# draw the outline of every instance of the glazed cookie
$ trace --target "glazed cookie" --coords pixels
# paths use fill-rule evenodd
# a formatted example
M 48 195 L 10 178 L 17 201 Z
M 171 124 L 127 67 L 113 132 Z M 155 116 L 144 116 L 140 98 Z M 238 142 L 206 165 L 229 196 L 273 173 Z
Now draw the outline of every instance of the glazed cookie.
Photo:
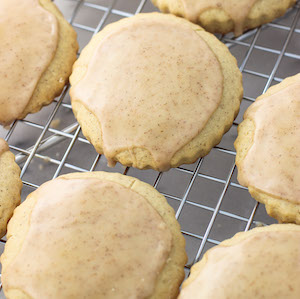
M 300 137 L 300 74 L 286 79 L 278 85 L 272 87 L 263 95 L 259 97 L 247 110 L 244 115 L 244 119 L 238 128 L 238 137 L 235 142 L 235 146 L 237 153 L 236 158 L 236 162 L 238 169 L 238 180 L 240 184 L 248 188 L 251 195 L 257 200 L 266 205 L 266 209 L 269 215 L 275 218 L 280 222 L 291 222 L 300 224 Z
M 220 33 L 225 34 L 233 31 L 237 37 L 245 31 L 259 26 L 266 23 L 270 22 L 276 18 L 282 16 L 286 11 L 289 8 L 295 4 L 297 0 L 222 0 L 224 1 L 216 0 L 151 0 L 162 12 L 169 12 L 187 19 L 202 26 L 208 31 L 214 33 Z
M 24 118 L 27 114 L 38 112 L 43 106 L 51 103 L 55 97 L 60 94 L 70 75 L 73 63 L 76 59 L 76 53 L 78 48 L 75 32 L 56 7 L 50 0 L 0 0 L 0 29 L 1 33 L 0 38 L 1 47 L 0 52 L 0 124 L 8 125 L 15 120 Z
M 176 167 L 184 163 L 193 163 L 200 157 L 207 155 L 213 146 L 220 142 L 223 135 L 231 126 L 234 119 L 238 112 L 242 93 L 242 78 L 235 59 L 224 44 L 198 26 L 178 17 L 156 13 L 149 13 L 127 18 L 108 26 L 94 37 L 83 51 L 74 66 L 70 80 L 72 87 L 70 92 L 73 110 L 87 139 L 93 144 L 98 153 L 105 155 L 112 167 L 117 160 L 123 165 L 136 167 L 141 169 L 150 168 L 164 172 L 171 167 Z
M 184 277 L 184 266 L 186 262 L 185 243 L 173 210 L 162 195 L 149 185 L 134 178 L 118 174 L 101 172 L 77 173 L 65 175 L 44 184 L 34 192 L 16 209 L 8 227 L 7 241 L 1 260 L 3 269 L 1 278 L 5 294 L 9 299 L 20 298 L 25 299 L 44 298 L 107 298 L 176 298 L 181 283 Z
M 14 155 L 10 152 L 7 144 L 4 140 L 0 138 L 0 239 L 6 234 L 6 230 L 7 224 L 12 215 L 15 208 L 20 203 L 21 197 L 22 182 L 20 178 L 20 169 L 16 163 Z
M 191 269 L 191 274 L 188 279 L 184 282 L 181 293 L 178 299 L 216 299 L 214 298 L 222 299 L 229 298 L 234 299 L 273 298 L 296 299 L 300 298 L 300 227 L 293 224 L 276 224 L 266 227 L 260 228 L 256 228 L 250 231 L 238 233 L 232 238 L 221 243 L 217 246 L 207 251 L 201 261 L 194 265 Z

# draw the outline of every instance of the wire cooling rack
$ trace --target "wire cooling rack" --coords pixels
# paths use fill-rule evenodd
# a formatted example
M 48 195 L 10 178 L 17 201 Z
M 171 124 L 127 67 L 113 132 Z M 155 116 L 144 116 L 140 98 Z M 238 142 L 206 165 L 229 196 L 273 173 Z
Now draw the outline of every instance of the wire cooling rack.
M 236 39 L 231 34 L 217 37 L 227 45 L 237 60 L 244 79 L 244 95 L 240 112 L 231 129 L 223 138 L 220 144 L 212 150 L 210 154 L 191 165 L 184 165 L 164 173 L 159 173 L 152 170 L 139 170 L 132 168 L 125 168 L 119 164 L 114 168 L 107 168 L 105 156 L 99 156 L 82 134 L 81 130 L 72 113 L 68 91 L 70 86 L 66 86 L 60 97 L 47 107 L 43 108 L 39 113 L 28 116 L 25 120 L 16 121 L 8 130 L 0 129 L 0 136 L 7 140 L 11 149 L 16 156 L 16 160 L 22 169 L 21 176 L 23 183 L 22 200 L 43 183 L 62 174 L 77 171 L 81 172 L 102 170 L 118 172 L 136 177 L 152 185 L 165 196 L 175 211 L 182 228 L 182 232 L 186 239 L 189 260 L 185 270 L 187 275 L 191 266 L 202 256 L 205 251 L 238 232 L 258 226 L 276 222 L 266 214 L 264 207 L 251 198 L 246 188 L 239 185 L 236 178 L 235 154 L 233 143 L 237 135 L 237 125 L 241 122 L 243 114 L 249 105 L 272 85 L 300 71 L 300 24 L 299 20 L 300 8 L 300 1 L 285 16 L 259 28 L 248 32 Z M 109 23 L 138 13 L 156 11 L 150 0 L 59 0 L 54 1 L 77 31 L 81 51 L 91 37 Z M 0 253 L 4 250 L 5 238 L 0 241 Z M 5 298 L 1 290 L 0 298 Z

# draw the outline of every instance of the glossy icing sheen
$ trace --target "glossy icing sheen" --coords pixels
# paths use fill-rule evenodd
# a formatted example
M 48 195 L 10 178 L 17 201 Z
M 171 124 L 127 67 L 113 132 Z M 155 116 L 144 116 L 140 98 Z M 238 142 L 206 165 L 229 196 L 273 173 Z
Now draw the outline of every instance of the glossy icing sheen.
M 175 153 L 199 134 L 221 101 L 223 89 L 223 76 L 219 62 L 214 54 L 200 36 L 186 24 L 167 18 L 155 19 L 148 17 L 129 19 L 126 24 L 108 33 L 96 48 L 85 75 L 71 90 L 72 101 L 81 101 L 87 109 L 94 113 L 101 123 L 104 155 L 109 159 L 113 159 L 116 154 L 125 150 L 131 151 L 135 148 L 145 148 L 150 152 L 159 170 L 166 170 L 170 168 L 170 162 Z
M 29 229 L 22 247 L 15 259 L 11 263 L 3 276 L 5 289 L 17 288 L 22 290 L 33 298 L 147 298 L 152 294 L 156 280 L 169 255 L 172 241 L 172 236 L 167 226 L 158 213 L 145 199 L 135 192 L 116 183 L 95 179 L 57 179 L 43 185 L 35 193 L 38 199 L 31 216 Z
M 190 284 L 183 288 L 179 299 L 196 299 L 200 298 L 213 299 L 217 298 L 220 299 L 230 298 L 235 299 L 245 298 L 249 299 L 258 298 L 275 298 L 296 299 L 300 297 L 300 232 L 277 231 L 275 232 L 264 232 L 258 233 L 234 245 L 228 247 L 218 246 L 209 251 L 206 256 L 206 262 L 199 272 L 196 278 Z
M 272 95 L 257 101 L 249 107 L 245 114 L 244 118 L 253 120 L 255 126 L 254 139 L 253 144 L 239 167 L 238 178 L 240 183 L 245 186 L 252 186 L 276 197 L 285 199 L 295 203 L 300 203 L 300 104 L 300 82 L 297 82 Z
M 6 142 L 1 137 L 0 140 L 0 155 L 5 152 L 9 150 L 9 148 Z
M 237 36 L 242 34 L 244 29 L 244 24 L 246 19 L 249 14 L 251 9 L 257 0 L 198 0 L 182 0 L 185 10 L 185 14 L 186 18 L 190 19 L 191 21 L 196 22 L 201 14 L 208 9 L 214 8 L 224 10 L 230 17 L 233 21 L 235 26 L 234 29 L 235 35 Z
M 41 76 L 51 61 L 57 48 L 58 36 L 58 26 L 56 17 L 41 7 L 38 0 L 0 0 L 0 79 L 0 123 L 5 124 L 9 124 L 21 115 L 32 96 L 34 90 Z

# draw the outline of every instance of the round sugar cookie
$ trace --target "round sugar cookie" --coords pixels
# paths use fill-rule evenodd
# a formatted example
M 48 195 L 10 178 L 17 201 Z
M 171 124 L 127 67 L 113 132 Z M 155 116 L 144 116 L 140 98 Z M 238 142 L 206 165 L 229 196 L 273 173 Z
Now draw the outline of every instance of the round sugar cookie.
M 202 259 L 191 268 L 191 274 L 187 280 L 183 283 L 181 293 L 178 299 L 203 299 L 221 299 L 230 298 L 232 299 L 273 298 L 296 299 L 300 297 L 300 227 L 293 224 L 276 224 L 266 227 L 256 228 L 249 231 L 236 234 L 233 238 L 224 241 L 206 252 Z
M 159 8 L 163 12 L 168 12 L 185 18 L 200 25 L 208 31 L 214 33 L 220 33 L 225 34 L 233 31 L 237 37 L 245 31 L 269 22 L 285 14 L 286 11 L 296 3 L 296 0 L 212 0 L 152 0 L 153 4 Z
M 300 120 L 300 74 L 287 78 L 280 83 L 272 87 L 264 94 L 257 98 L 255 102 L 248 108 L 244 115 L 244 120 L 238 127 L 238 136 L 235 142 L 235 147 L 237 152 L 236 159 L 236 163 L 238 170 L 238 180 L 240 184 L 248 188 L 251 195 L 258 201 L 265 204 L 267 213 L 281 222 L 290 222 L 300 224 Z
M 5 125 L 11 124 L 14 120 L 24 118 L 27 114 L 38 112 L 43 106 L 51 103 L 55 97 L 59 95 L 68 80 L 73 64 L 76 59 L 76 55 L 78 47 L 76 39 L 76 33 L 51 0 L 0 0 L 0 29 L 1 33 L 0 38 L 1 47 L 0 52 L 0 124 Z
M 20 170 L 19 166 L 15 163 L 15 159 L 14 155 L 10 152 L 7 144 L 4 140 L 0 138 L 0 239 L 6 234 L 6 230 L 7 224 L 12 215 L 14 210 L 21 200 L 21 196 L 22 182 L 20 178 Z
M 8 227 L 7 241 L 1 260 L 3 269 L 1 279 L 5 294 L 9 299 L 24 298 L 91 298 L 176 298 L 184 275 L 184 266 L 187 260 L 185 249 L 185 241 L 174 213 L 164 197 L 151 186 L 134 178 L 114 173 L 95 172 L 91 173 L 76 173 L 65 175 L 44 184 L 35 191 L 16 209 Z
M 156 13 L 149 13 L 123 19 L 106 27 L 93 38 L 83 51 L 74 65 L 70 81 L 72 86 L 70 92 L 73 111 L 82 128 L 84 134 L 94 146 L 97 152 L 106 156 L 111 167 L 118 161 L 124 165 L 144 169 L 151 168 L 162 172 L 185 163 L 193 163 L 200 157 L 207 155 L 213 146 L 219 143 L 223 135 L 231 126 L 238 112 L 243 91 L 242 86 L 242 78 L 235 59 L 224 44 L 198 26 L 178 17 Z

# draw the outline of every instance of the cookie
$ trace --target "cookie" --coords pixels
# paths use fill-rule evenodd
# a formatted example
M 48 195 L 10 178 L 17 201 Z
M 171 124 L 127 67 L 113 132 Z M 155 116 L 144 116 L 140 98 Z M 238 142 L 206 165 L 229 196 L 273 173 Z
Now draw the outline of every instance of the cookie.
M 8 227 L 7 241 L 1 260 L 3 269 L 1 278 L 5 294 L 9 298 L 98 298 L 176 298 L 181 283 L 184 277 L 184 266 L 186 262 L 185 243 L 173 210 L 168 204 L 165 198 L 151 186 L 134 178 L 118 174 L 101 172 L 77 173 L 65 175 L 44 184 L 35 191 L 16 209 Z
M 219 143 L 223 135 L 230 127 L 239 110 L 242 93 L 242 78 L 235 59 L 224 44 L 198 26 L 178 17 L 156 13 L 148 13 L 124 19 L 108 26 L 94 37 L 82 52 L 79 58 L 74 65 L 70 81 L 72 86 L 70 92 L 73 111 L 82 128 L 84 135 L 94 146 L 97 152 L 106 156 L 111 167 L 118 161 L 124 165 L 144 169 L 150 168 L 161 171 L 187 163 L 193 163 L 200 157 L 207 155 L 213 146 Z
M 258 201 L 265 204 L 267 213 L 281 222 L 290 222 L 300 224 L 300 158 L 299 154 L 300 148 L 300 73 L 285 80 L 279 84 L 272 87 L 263 95 L 257 98 L 255 102 L 247 110 L 244 115 L 244 120 L 238 127 L 238 137 L 235 143 L 236 153 L 236 163 L 238 170 L 238 180 L 240 184 L 248 188 L 251 195 Z
M 217 299 L 229 298 L 233 299 L 248 298 L 283 298 L 296 299 L 300 297 L 300 227 L 293 224 L 277 224 L 266 227 L 256 228 L 247 232 L 242 232 L 237 234 L 232 238 L 221 243 L 217 246 L 207 251 L 201 261 L 194 265 L 191 269 L 191 274 L 188 279 L 184 282 L 181 293 L 178 299 L 196 299 L 201 298 L 212 299 L 219 298 Z
M 78 47 L 75 32 L 56 7 L 50 0 L 1 0 L 0 5 L 0 28 L 1 32 L 0 39 L 1 46 L 0 53 L 0 58 L 1 62 L 0 69 L 0 124 L 8 125 L 15 120 L 24 118 L 27 114 L 38 112 L 43 106 L 51 103 L 55 97 L 59 95 L 68 80 L 73 64 L 76 59 L 76 54 Z
M 239 36 L 245 31 L 269 22 L 285 14 L 288 8 L 292 7 L 296 2 L 296 0 L 222 0 L 224 1 L 216 0 L 152 0 L 153 4 L 159 8 L 163 12 L 168 12 L 185 18 L 192 22 L 197 23 L 210 32 L 215 33 L 220 33 L 225 34 L 230 32 L 234 32 L 235 36 Z
M 4 140 L 0 138 L 0 239 L 6 234 L 6 230 L 7 224 L 12 215 L 15 208 L 20 203 L 21 197 L 22 182 L 20 178 L 20 169 L 16 163 L 14 155 L 10 152 L 7 144 Z

